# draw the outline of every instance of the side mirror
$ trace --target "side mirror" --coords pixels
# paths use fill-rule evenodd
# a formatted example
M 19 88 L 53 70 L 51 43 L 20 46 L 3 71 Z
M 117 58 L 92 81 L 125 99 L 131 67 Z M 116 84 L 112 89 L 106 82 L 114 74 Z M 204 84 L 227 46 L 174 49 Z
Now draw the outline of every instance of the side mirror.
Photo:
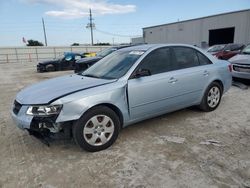
M 146 76 L 150 76 L 151 74 L 150 70 L 146 69 L 138 69 L 135 74 L 134 77 L 134 78 L 138 78 Z

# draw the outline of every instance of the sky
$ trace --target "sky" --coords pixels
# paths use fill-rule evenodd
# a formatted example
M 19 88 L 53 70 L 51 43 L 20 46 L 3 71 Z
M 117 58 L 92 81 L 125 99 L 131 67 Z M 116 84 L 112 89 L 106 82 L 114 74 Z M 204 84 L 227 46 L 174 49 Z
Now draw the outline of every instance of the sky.
M 27 40 L 32 39 L 45 43 L 44 39 L 42 23 L 42 18 L 44 18 L 47 36 L 48 46 L 58 46 L 62 45 L 68 46 L 74 43 L 87 44 L 91 43 L 90 30 L 86 27 L 89 22 L 89 9 L 92 9 L 95 27 L 94 32 L 94 43 L 129 43 L 131 37 L 137 37 L 142 35 L 142 28 L 151 26 L 196 18 L 223 13 L 246 9 L 250 9 L 250 0 L 156 0 L 152 1 L 142 0 L 0 0 L 0 46 L 26 46 L 23 42 L 23 37 Z

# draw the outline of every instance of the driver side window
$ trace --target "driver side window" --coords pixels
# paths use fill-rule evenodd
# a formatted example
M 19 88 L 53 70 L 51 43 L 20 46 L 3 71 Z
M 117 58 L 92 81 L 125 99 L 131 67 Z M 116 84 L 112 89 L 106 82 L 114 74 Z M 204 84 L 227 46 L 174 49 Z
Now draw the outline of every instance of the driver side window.
M 143 59 L 141 63 L 137 69 L 146 69 L 150 71 L 151 75 L 157 74 L 173 70 L 173 68 L 171 59 L 171 52 L 170 48 L 159 48 L 161 49 L 157 49 L 151 52 Z

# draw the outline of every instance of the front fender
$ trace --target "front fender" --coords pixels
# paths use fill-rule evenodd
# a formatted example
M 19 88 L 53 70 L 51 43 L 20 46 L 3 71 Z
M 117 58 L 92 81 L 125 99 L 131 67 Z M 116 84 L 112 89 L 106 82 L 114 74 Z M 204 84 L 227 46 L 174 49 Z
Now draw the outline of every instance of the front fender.
M 126 89 L 127 85 L 125 84 L 121 87 L 111 87 L 113 88 L 107 90 L 107 86 L 103 86 L 85 91 L 78 92 L 74 94 L 67 96 L 56 101 L 52 104 L 63 104 L 63 107 L 57 119 L 56 120 L 57 123 L 62 122 L 76 120 L 80 118 L 86 111 L 95 106 L 102 104 L 110 104 L 116 106 L 121 112 L 123 116 L 124 121 L 127 121 L 129 117 L 128 108 L 127 98 L 126 93 Z

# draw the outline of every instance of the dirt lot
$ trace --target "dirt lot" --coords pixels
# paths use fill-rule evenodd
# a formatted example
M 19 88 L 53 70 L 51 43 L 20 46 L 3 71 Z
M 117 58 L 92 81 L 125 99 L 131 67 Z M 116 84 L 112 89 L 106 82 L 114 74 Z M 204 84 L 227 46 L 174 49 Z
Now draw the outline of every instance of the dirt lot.
M 59 75 L 72 73 L 72 71 L 39 74 L 35 72 L 35 64 L 30 63 L 22 64 L 4 64 L 0 65 L 0 141 L 0 187 L 44 187 L 48 188 L 61 187 L 135 187 L 139 188 L 148 187 L 250 187 L 250 89 L 243 90 L 233 87 L 225 94 L 219 107 L 215 112 L 204 113 L 194 109 L 186 109 L 136 124 L 128 127 L 123 130 L 115 144 L 109 149 L 96 153 L 90 153 L 83 151 L 72 141 L 55 141 L 48 147 L 15 126 L 12 121 L 10 115 L 11 106 L 17 92 L 24 87 L 33 83 Z

